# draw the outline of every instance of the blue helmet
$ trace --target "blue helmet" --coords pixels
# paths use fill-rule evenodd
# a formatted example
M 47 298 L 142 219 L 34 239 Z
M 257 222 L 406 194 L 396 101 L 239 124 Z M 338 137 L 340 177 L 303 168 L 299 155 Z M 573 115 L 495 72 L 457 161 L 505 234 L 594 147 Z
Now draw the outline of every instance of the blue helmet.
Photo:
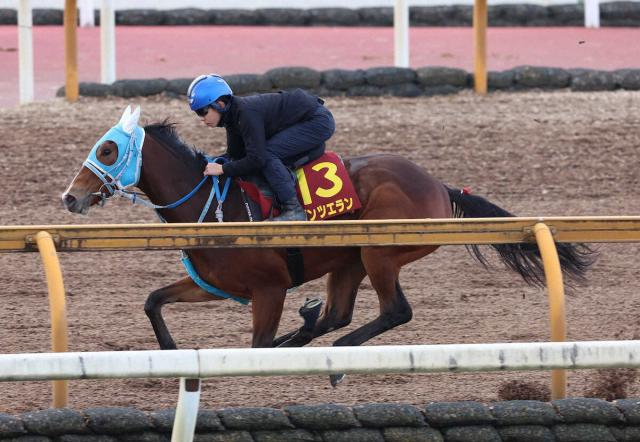
M 193 80 L 188 89 L 187 94 L 189 100 L 190 108 L 192 112 L 210 105 L 219 112 L 223 113 L 223 110 L 216 102 L 220 97 L 233 94 L 232 90 L 225 80 L 217 74 L 200 75 Z

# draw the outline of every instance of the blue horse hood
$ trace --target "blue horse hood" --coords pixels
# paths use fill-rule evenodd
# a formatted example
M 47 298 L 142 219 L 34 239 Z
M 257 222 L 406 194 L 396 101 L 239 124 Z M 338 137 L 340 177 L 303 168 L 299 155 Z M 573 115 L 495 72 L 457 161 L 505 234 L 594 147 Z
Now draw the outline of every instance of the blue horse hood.
M 145 130 L 137 125 L 133 130 L 132 134 L 125 132 L 120 124 L 118 124 L 105 133 L 94 145 L 84 163 L 84 165 L 98 175 L 101 174 L 109 178 L 120 187 L 124 188 L 137 185 L 140 178 L 142 163 L 142 147 L 145 136 Z M 99 146 L 106 141 L 112 141 L 118 146 L 118 156 L 116 161 L 111 165 L 107 165 L 103 163 L 98 159 L 96 154 Z

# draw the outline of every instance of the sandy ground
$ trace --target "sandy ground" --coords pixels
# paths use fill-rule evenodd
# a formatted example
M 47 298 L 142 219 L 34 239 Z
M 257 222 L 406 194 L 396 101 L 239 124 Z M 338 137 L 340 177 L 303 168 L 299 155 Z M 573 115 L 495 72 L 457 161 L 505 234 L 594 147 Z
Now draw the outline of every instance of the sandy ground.
M 640 92 L 594 93 L 497 93 L 483 99 L 466 92 L 457 96 L 413 99 L 329 99 L 327 104 L 336 116 L 338 129 L 329 146 L 345 156 L 390 151 L 410 158 L 450 185 L 468 187 L 518 215 L 638 215 L 640 207 L 637 148 L 640 143 Z M 114 201 L 84 217 L 65 212 L 59 198 L 95 141 L 117 121 L 127 101 L 83 99 L 74 106 L 59 100 L 0 111 L 0 225 L 155 222 L 155 215 L 142 207 L 131 207 L 124 201 Z M 499 264 L 488 272 L 472 260 L 464 248 L 450 246 L 404 268 L 400 281 L 414 309 L 414 321 L 371 341 L 370 345 L 547 341 L 549 334 L 546 291 L 529 288 L 515 275 L 505 272 Z M 61 255 L 67 293 L 70 345 L 72 351 L 138 350 L 158 348 L 142 306 L 150 291 L 184 276 L 176 252 L 64 253 Z M 334 390 L 326 377 L 223 378 L 204 381 L 201 406 L 208 408 L 235 406 L 280 406 L 288 404 L 395 402 L 423 404 L 433 401 L 458 400 L 496 401 L 500 387 L 511 381 L 525 381 L 544 388 L 549 382 L 549 373 L 511 372 L 496 374 L 384 375 L 350 376 Z M 590 285 L 573 291 L 567 300 L 568 336 L 570 340 L 631 339 L 637 331 L 640 305 L 638 252 L 635 244 L 600 245 L 601 257 L 589 275 Z M 38 254 L 0 254 L 0 353 L 45 352 L 50 348 L 48 300 Z M 230 302 L 171 306 L 164 311 L 179 348 L 248 347 L 251 327 L 249 308 Z M 134 406 L 150 410 L 175 406 L 178 391 L 177 380 L 74 381 L 70 383 L 70 406 L 78 409 L 95 406 Z M 171 117 L 185 140 L 213 154 L 221 151 L 223 133 L 203 127 L 181 101 L 158 98 L 141 100 L 144 124 Z M 49 407 L 51 399 L 49 382 L 2 383 L 0 411 L 12 413 Z M 377 316 L 377 299 L 367 280 L 363 281 L 352 324 L 346 329 L 316 340 L 314 346 L 330 345 L 334 340 Z M 288 298 L 280 331 L 296 328 L 300 322 L 296 312 L 306 296 L 324 295 L 324 279 L 307 284 Z M 600 381 L 601 375 L 589 369 L 570 373 L 568 391 L 571 396 L 587 395 Z M 640 386 L 632 382 L 627 394 L 638 396 Z

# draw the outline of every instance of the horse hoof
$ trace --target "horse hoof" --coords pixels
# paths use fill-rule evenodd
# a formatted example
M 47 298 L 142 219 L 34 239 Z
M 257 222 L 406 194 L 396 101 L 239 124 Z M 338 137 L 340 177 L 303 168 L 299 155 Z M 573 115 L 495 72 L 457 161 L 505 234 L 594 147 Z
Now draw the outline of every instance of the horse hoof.
M 304 324 L 303 328 L 307 330 L 311 330 L 313 329 L 320 314 L 320 311 L 323 303 L 321 299 L 317 298 L 311 299 L 307 299 L 304 304 L 299 310 L 299 314 L 304 320 Z
M 345 376 L 344 374 L 339 374 L 335 375 L 330 375 L 330 382 L 332 386 L 334 388 L 344 380 Z

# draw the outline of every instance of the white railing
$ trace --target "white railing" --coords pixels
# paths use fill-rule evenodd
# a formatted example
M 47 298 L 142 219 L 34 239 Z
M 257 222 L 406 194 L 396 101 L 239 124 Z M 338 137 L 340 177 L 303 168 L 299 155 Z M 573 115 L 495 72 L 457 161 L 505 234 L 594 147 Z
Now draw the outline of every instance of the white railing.
M 180 391 L 171 441 L 189 442 L 193 440 L 200 393 L 199 378 L 226 376 L 319 375 L 361 373 L 406 373 L 494 371 L 604 368 L 640 368 L 640 341 L 631 341 L 605 341 L 439 345 L 284 348 L 262 349 L 230 349 L 57 353 L 0 355 L 0 381 L 21 381 L 77 379 L 137 378 L 180 377 Z
M 228 376 L 257 376 L 401 373 L 462 372 L 601 368 L 640 368 L 640 340 L 624 341 L 594 341 L 472 344 L 332 347 L 235 349 L 167 350 L 9 354 L 0 354 L 0 381 L 27 381 L 73 379 L 141 378 L 160 378 L 173 377 L 202 378 Z

